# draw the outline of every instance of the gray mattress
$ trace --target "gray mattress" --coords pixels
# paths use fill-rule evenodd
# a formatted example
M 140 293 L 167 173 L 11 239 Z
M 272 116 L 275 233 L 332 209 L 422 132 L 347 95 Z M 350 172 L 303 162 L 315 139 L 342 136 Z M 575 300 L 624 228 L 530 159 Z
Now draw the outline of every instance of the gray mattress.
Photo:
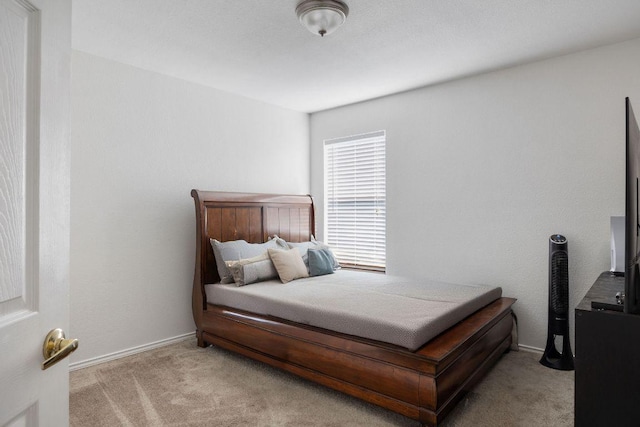
M 205 285 L 208 303 L 227 306 L 264 315 L 269 315 L 292 321 L 343 333 L 393 344 L 415 351 L 431 339 L 474 312 L 500 297 L 502 292 L 501 287 L 489 286 L 458 285 L 426 280 L 419 280 L 374 273 L 339 270 L 334 274 L 295 280 L 285 284 L 274 280 L 238 287 L 232 284 L 219 284 Z

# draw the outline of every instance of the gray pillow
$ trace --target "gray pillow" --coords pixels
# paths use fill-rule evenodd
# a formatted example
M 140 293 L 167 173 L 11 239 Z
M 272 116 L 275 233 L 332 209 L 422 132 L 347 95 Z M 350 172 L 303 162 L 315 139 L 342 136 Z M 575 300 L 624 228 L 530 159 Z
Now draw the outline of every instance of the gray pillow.
M 278 274 L 267 252 L 263 254 L 253 258 L 236 261 L 230 261 L 226 262 L 226 265 L 233 277 L 236 286 L 243 286 L 262 281 L 278 278 Z
M 308 255 L 307 253 L 309 249 L 328 249 L 331 257 L 333 270 L 339 269 L 340 265 L 334 255 L 329 246 L 320 241 L 316 241 L 315 239 L 311 241 L 295 243 L 291 242 L 286 242 L 289 248 L 296 248 L 300 253 L 306 266 L 308 263 Z
M 269 240 L 273 240 L 277 242 L 276 243 L 284 249 L 289 249 L 288 243 L 283 239 L 276 234 L 273 234 L 275 235 L 269 237 Z
M 210 239 L 215 258 L 220 279 L 220 283 L 234 283 L 233 277 L 225 263 L 229 261 L 236 261 L 242 259 L 250 258 L 264 254 L 270 248 L 282 248 L 275 239 L 264 243 L 255 244 L 249 243 L 244 240 L 240 240 L 221 242 L 214 239 Z
M 328 248 L 318 249 L 309 248 L 307 254 L 308 252 L 308 256 L 309 276 L 317 276 L 329 274 L 334 274 L 333 261 L 334 260 L 333 256 Z
M 312 241 L 307 241 L 305 242 L 286 242 L 289 248 L 293 249 L 294 248 L 298 249 L 299 252 L 302 257 L 306 256 L 308 248 L 318 248 L 318 244 L 316 242 Z

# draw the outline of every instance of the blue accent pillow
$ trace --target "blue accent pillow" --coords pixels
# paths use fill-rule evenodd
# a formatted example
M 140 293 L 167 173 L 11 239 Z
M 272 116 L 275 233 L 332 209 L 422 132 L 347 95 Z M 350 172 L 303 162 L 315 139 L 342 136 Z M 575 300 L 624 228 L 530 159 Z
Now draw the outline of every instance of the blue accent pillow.
M 322 275 L 331 274 L 334 272 L 333 263 L 333 256 L 329 249 L 325 248 L 321 249 L 316 249 L 308 248 L 308 254 L 309 276 L 318 276 Z

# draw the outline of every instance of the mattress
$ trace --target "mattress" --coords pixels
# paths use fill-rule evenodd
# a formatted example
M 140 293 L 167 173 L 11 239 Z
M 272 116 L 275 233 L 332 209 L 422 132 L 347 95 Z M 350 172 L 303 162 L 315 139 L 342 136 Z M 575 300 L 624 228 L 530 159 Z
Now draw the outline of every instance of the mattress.
M 397 345 L 413 351 L 461 320 L 500 297 L 502 293 L 501 287 L 481 285 L 459 285 L 427 280 L 412 279 L 376 273 L 343 270 L 328 275 L 300 279 L 284 284 L 277 280 L 262 282 L 240 287 L 230 284 L 213 284 L 205 286 L 208 303 L 225 306 L 283 319 L 360 337 Z

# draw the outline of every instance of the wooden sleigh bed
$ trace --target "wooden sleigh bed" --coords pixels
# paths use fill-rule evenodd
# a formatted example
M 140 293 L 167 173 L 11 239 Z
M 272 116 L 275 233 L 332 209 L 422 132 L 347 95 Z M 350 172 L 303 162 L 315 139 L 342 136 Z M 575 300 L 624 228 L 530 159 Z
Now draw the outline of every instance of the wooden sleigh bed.
M 313 200 L 308 196 L 214 192 L 191 190 L 195 202 L 197 231 L 195 272 L 192 299 L 194 319 L 197 327 L 197 341 L 199 346 L 215 345 L 272 365 L 310 380 L 404 415 L 429 426 L 436 426 L 465 394 L 494 364 L 510 347 L 513 321 L 511 309 L 514 299 L 502 297 L 462 320 L 415 351 L 394 345 L 330 331 L 273 317 L 256 314 L 218 305 L 213 301 L 207 301 L 204 285 L 219 282 L 219 277 L 209 238 L 225 241 L 243 239 L 251 243 L 262 243 L 275 234 L 290 242 L 308 242 L 315 228 Z

